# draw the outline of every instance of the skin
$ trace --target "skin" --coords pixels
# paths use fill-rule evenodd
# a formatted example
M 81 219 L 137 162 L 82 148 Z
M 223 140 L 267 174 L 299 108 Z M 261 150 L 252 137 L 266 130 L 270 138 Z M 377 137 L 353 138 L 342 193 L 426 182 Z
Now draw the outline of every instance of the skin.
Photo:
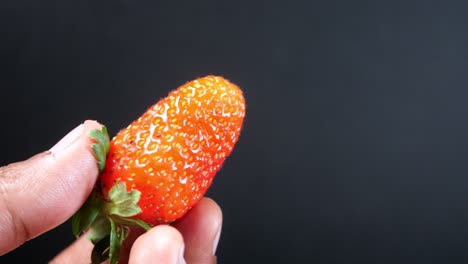
M 71 132 L 58 143 L 48 151 L 38 154 L 27 160 L 0 167 L 0 256 L 16 248 L 25 242 L 34 238 L 54 228 L 68 220 L 82 205 L 91 191 L 98 176 L 98 170 L 95 159 L 90 148 L 91 142 L 87 136 L 90 130 L 102 128 L 100 124 L 94 121 L 86 121 Z M 163 225 L 157 226 L 145 233 L 139 229 L 132 230 L 122 249 L 120 263 L 168 263 L 208 264 L 216 263 L 215 252 L 221 230 L 222 220 L 222 213 L 220 207 L 212 200 L 204 197 L 195 207 L 181 219 L 170 225 Z M 83 236 L 56 256 L 50 263 L 89 263 L 92 248 L 92 244 Z

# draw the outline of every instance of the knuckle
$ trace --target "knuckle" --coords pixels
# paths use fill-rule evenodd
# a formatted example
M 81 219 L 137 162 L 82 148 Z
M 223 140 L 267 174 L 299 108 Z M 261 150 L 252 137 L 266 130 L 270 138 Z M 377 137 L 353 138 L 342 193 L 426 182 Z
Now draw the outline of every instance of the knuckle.
M 12 249 L 24 243 L 30 237 L 30 233 L 24 221 L 10 205 L 11 203 L 6 200 L 4 195 L 0 195 L 0 255 L 7 252 Z
M 21 199 L 31 186 L 28 182 L 35 174 L 42 173 L 37 171 L 38 168 L 34 166 L 28 166 L 28 161 L 23 162 L 19 162 L 0 167 L 0 255 L 1 255 L 15 248 L 31 238 L 31 234 L 30 229 L 25 220 L 22 214 L 24 205 L 21 204 Z M 31 159 L 50 156 L 50 153 L 45 152 L 37 155 Z

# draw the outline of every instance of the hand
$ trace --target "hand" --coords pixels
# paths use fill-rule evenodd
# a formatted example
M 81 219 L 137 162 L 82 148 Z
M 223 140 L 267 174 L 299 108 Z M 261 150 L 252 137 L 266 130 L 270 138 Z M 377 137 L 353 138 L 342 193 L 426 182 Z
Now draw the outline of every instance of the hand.
M 0 255 L 7 253 L 29 240 L 63 223 L 73 215 L 81 206 L 89 195 L 98 176 L 98 168 L 90 147 L 92 143 L 88 137 L 89 130 L 100 129 L 101 125 L 93 121 L 87 121 L 72 131 L 48 151 L 39 154 L 25 161 L 12 164 L 0 168 Z M 217 263 L 214 255 L 220 235 L 222 222 L 222 212 L 218 205 L 212 200 L 204 197 L 185 217 L 170 225 L 161 225 L 153 228 L 144 234 L 141 230 L 132 230 L 122 249 L 120 263 L 179 263 L 200 264 Z M 83 236 L 53 259 L 51 263 L 89 263 L 93 244 Z

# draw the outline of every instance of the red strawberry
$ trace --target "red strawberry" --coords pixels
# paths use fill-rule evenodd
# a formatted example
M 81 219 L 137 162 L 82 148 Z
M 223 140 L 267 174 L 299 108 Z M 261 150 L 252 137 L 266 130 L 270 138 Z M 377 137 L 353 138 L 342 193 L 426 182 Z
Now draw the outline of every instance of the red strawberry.
M 75 236 L 90 228 L 93 230 L 89 239 L 96 245 L 93 254 L 93 262 L 98 262 L 110 257 L 112 263 L 116 263 L 121 243 L 127 235 L 128 226 L 140 226 L 147 229 L 154 225 L 171 222 L 180 218 L 202 198 L 225 159 L 232 151 L 240 133 L 245 113 L 245 104 L 241 89 L 221 77 L 208 76 L 185 84 L 151 107 L 139 118 L 115 136 L 109 145 L 107 131 L 93 131 L 91 135 L 97 142 L 93 147 L 100 166 L 103 171 L 96 189 L 83 207 L 73 218 L 73 227 Z

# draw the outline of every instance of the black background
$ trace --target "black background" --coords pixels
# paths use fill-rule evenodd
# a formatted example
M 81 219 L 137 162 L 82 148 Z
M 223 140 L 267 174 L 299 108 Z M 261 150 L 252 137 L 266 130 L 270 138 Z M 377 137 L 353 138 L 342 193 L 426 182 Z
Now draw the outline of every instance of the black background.
M 247 102 L 247 115 L 243 133 L 236 148 L 217 177 L 208 194 L 219 202 L 224 212 L 224 226 L 218 253 L 220 263 L 462 263 L 468 261 L 468 128 L 467 121 L 468 73 L 468 1 L 195 1 L 65 0 L 59 1 L 5 0 L 0 3 L 0 60 L 1 166 L 22 159 L 49 148 L 65 134 L 85 119 L 96 119 L 107 125 L 113 135 L 175 87 L 197 77 L 212 74 L 223 75 L 243 88 Z M 1 263 L 22 260 L 44 263 L 72 241 L 70 227 L 67 223 L 0 258 Z

